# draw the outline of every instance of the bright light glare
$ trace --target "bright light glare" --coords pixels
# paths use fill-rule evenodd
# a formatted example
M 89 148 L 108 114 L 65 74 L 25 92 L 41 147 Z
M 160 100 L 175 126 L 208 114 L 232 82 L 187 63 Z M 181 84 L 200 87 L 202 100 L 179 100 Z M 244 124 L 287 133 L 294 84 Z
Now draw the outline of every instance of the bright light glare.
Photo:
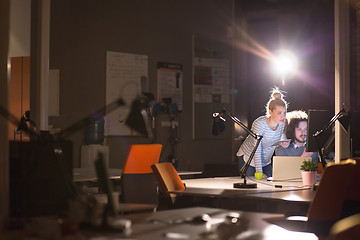
M 296 74 L 297 70 L 297 62 L 296 58 L 291 52 L 284 50 L 280 50 L 276 52 L 273 63 L 275 72 L 279 75 L 281 76 L 284 85 L 284 80 L 285 78 L 289 78 Z

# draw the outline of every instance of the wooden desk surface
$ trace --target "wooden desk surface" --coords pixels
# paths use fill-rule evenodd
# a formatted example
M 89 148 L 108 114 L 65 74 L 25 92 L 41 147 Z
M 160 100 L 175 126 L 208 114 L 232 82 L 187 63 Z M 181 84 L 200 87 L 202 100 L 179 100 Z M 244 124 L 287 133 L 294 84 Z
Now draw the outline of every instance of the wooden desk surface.
M 125 215 L 124 217 L 132 222 L 131 233 L 127 235 L 118 233 L 105 233 L 88 231 L 84 233 L 85 237 L 91 238 L 95 235 L 99 238 L 112 239 L 111 237 L 134 239 L 158 240 L 159 239 L 227 239 L 231 236 L 237 239 L 268 240 L 275 239 L 290 239 L 313 240 L 318 239 L 316 235 L 312 233 L 290 231 L 263 220 L 264 218 L 275 217 L 280 217 L 284 215 L 234 211 L 212 208 L 195 207 L 193 208 L 187 208 L 146 213 Z M 203 215 L 207 214 L 211 216 L 210 220 L 206 222 L 191 221 L 194 217 Z M 224 221 L 231 215 L 235 213 L 238 214 L 238 223 L 236 224 Z
M 247 177 L 247 183 L 257 183 L 257 188 L 251 189 L 241 189 L 232 187 L 234 183 L 242 183 L 244 180 L 237 177 L 218 177 L 216 178 L 204 178 L 183 180 L 183 182 L 186 186 L 186 190 L 182 192 L 175 191 L 174 193 L 179 193 L 193 195 L 209 195 L 227 197 L 240 197 L 238 196 L 253 198 L 251 197 L 262 198 L 270 198 L 291 201 L 311 202 L 315 193 L 310 187 L 303 187 L 301 181 L 283 182 L 272 182 L 264 180 L 258 181 Z
M 97 177 L 96 172 L 94 168 L 74 168 L 73 171 L 73 181 L 76 182 L 84 182 L 97 181 Z M 115 179 L 120 179 L 121 177 L 122 169 L 109 168 L 108 171 L 109 178 L 114 180 Z
M 97 177 L 96 172 L 94 168 L 74 168 L 73 171 L 73 181 L 76 182 L 86 182 L 97 181 Z M 109 178 L 113 180 L 121 179 L 122 169 L 113 168 L 109 168 L 108 171 Z M 201 171 L 179 171 L 178 173 L 181 178 L 183 179 L 189 177 L 193 177 L 199 175 L 203 174 L 202 173 Z
M 186 190 L 182 191 L 171 191 L 177 195 L 187 195 L 199 199 L 207 199 L 206 206 L 239 210 L 246 211 L 266 212 L 275 213 L 281 213 L 289 215 L 306 215 L 309 207 L 315 195 L 315 191 L 307 187 L 302 187 L 302 182 L 271 182 L 264 180 L 258 181 L 247 178 L 248 183 L 255 182 L 257 183 L 257 188 L 253 189 L 245 189 L 233 188 L 233 184 L 244 181 L 238 177 L 219 177 L 215 178 L 205 178 L 182 180 L 186 186 Z M 279 188 L 275 187 L 275 185 L 280 185 L 283 187 Z

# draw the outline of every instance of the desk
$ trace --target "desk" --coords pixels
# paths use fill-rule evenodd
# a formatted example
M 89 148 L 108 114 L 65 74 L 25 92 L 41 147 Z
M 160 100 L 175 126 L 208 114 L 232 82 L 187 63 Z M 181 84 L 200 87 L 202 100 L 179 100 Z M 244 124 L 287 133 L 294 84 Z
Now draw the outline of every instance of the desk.
M 185 208 L 181 209 L 160 211 L 152 213 L 147 213 L 124 215 L 125 218 L 131 220 L 132 225 L 131 229 L 131 233 L 127 235 L 119 233 L 102 233 L 98 231 L 88 230 L 83 233 L 86 238 L 113 239 L 118 238 L 155 240 L 162 239 L 229 239 L 230 236 L 237 236 L 237 239 L 267 240 L 276 239 L 290 239 L 313 240 L 318 239 L 315 234 L 302 232 L 290 231 L 267 222 L 263 220 L 265 218 L 283 216 L 278 214 L 273 214 L 246 212 L 242 212 L 238 211 L 232 212 L 228 210 L 211 208 L 196 207 L 194 208 Z M 226 216 L 230 216 L 230 212 L 238 214 L 238 224 L 225 223 Z M 212 217 L 207 223 L 191 221 L 194 217 L 203 215 L 208 214 Z
M 74 168 L 73 171 L 73 181 L 76 182 L 92 182 L 97 181 L 97 177 L 96 172 L 94 168 Z M 200 171 L 179 171 L 178 173 L 181 178 L 181 179 L 194 178 L 201 175 L 203 173 Z M 109 167 L 108 172 L 109 178 L 112 180 L 117 180 L 121 179 L 122 169 L 110 168 Z
M 73 181 L 76 182 L 86 182 L 97 181 L 97 176 L 95 168 L 74 168 L 73 171 Z M 108 171 L 109 178 L 112 180 L 119 180 L 121 177 L 122 169 L 109 168 Z
M 222 177 L 218 178 L 204 178 L 183 180 L 183 182 L 186 186 L 186 191 L 176 191 L 170 192 L 179 195 L 186 195 L 193 196 L 197 198 L 207 199 L 207 206 L 231 209 L 263 212 L 280 213 L 291 215 L 305 215 L 316 192 L 311 189 L 302 187 L 302 182 L 269 182 L 265 180 L 258 181 L 251 178 L 247 178 L 247 182 L 256 182 L 258 187 L 254 189 L 243 189 L 233 188 L 233 183 L 243 182 L 243 180 L 238 177 Z M 281 188 L 276 188 L 275 185 L 281 185 Z
M 149 189 L 153 189 L 153 193 L 148 193 L 149 197 L 138 195 L 142 197 L 135 196 L 137 197 L 134 201 L 134 197 L 136 193 L 132 192 L 128 195 L 126 195 L 127 189 L 134 189 L 132 188 L 127 188 L 123 186 L 121 181 L 122 169 L 107 168 L 107 170 L 109 179 L 111 180 L 114 191 L 119 192 L 125 196 L 133 196 L 131 199 L 123 198 L 123 201 L 128 202 L 137 202 L 154 204 L 157 203 L 156 190 L 156 178 L 149 175 L 150 179 L 143 184 L 148 184 Z M 95 168 L 73 168 L 73 181 L 79 190 L 80 190 L 84 193 L 98 193 L 99 189 L 97 175 Z M 202 174 L 202 172 L 187 171 L 183 171 L 178 174 L 184 179 L 194 177 Z M 137 200 L 137 199 L 147 199 L 145 200 Z
M 147 204 L 128 203 L 127 203 L 117 203 L 117 212 L 122 214 L 126 213 L 137 212 L 151 211 L 155 211 L 157 207 L 157 205 Z
M 65 236 L 61 239 L 102 239 L 106 240 L 115 239 L 135 239 L 139 240 L 178 239 L 231 239 L 266 240 L 291 239 L 294 240 L 314 240 L 319 239 L 314 233 L 295 231 L 290 231 L 264 220 L 265 219 L 281 217 L 283 215 L 261 213 L 234 211 L 212 208 L 194 207 L 196 208 L 189 208 L 132 214 L 119 216 L 118 220 L 130 220 L 131 226 L 126 233 L 120 230 L 106 231 L 96 228 L 91 228 L 81 229 L 74 235 Z M 32 238 L 41 239 L 60 239 L 61 233 L 60 232 L 59 221 L 53 218 L 39 218 L 32 222 L 28 221 L 29 227 L 22 230 L 10 231 L 1 235 L 1 239 L 11 240 Z M 200 216 L 207 214 L 211 217 L 205 222 L 194 221 Z M 238 221 L 235 224 L 230 222 L 234 219 Z
M 197 178 L 202 176 L 202 171 L 178 171 L 177 170 L 178 174 L 182 180 L 188 179 L 192 179 Z

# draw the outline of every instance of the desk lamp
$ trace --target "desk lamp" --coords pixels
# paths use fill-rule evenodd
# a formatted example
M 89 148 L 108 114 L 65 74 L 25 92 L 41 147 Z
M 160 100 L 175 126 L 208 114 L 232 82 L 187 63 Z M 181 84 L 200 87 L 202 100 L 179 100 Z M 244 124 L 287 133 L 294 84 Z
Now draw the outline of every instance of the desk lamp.
M 150 138 L 152 135 L 151 127 L 149 125 L 148 115 L 147 108 L 148 108 L 149 96 L 144 96 L 146 97 L 141 97 L 135 98 L 131 104 L 129 116 L 126 119 L 125 124 L 134 130 Z M 87 116 L 60 132 L 58 136 L 64 137 L 70 135 L 79 129 L 83 128 L 88 124 L 92 124 L 96 119 L 92 118 L 93 114 L 88 116 Z M 119 98 L 102 108 L 94 112 L 101 114 L 107 113 L 111 112 L 117 108 L 125 105 L 124 99 Z
M 131 128 L 132 129 L 143 135 L 149 137 L 147 138 L 152 138 L 152 130 L 150 124 L 149 114 L 148 111 L 149 107 L 148 104 L 151 99 L 147 96 L 145 94 L 145 97 L 139 97 L 135 99 L 132 103 L 130 108 L 130 112 L 125 122 L 125 124 Z
M 234 188 L 257 188 L 257 183 L 249 184 L 246 181 L 246 173 L 254 156 L 256 151 L 263 136 L 261 135 L 256 134 L 248 128 L 242 123 L 241 123 L 239 119 L 235 117 L 224 108 L 223 108 L 221 112 L 219 113 L 213 113 L 213 127 L 212 134 L 216 136 L 217 135 L 218 135 L 225 130 L 225 126 L 224 122 L 227 120 L 223 117 L 225 115 L 229 117 L 234 122 L 240 126 L 245 130 L 255 139 L 256 139 L 256 143 L 249 157 L 249 158 L 240 170 L 240 177 L 245 179 L 243 183 L 234 183 Z
M 326 164 L 325 160 L 323 155 L 324 155 L 325 146 L 321 146 L 319 139 L 319 137 L 323 136 L 324 133 L 338 120 L 345 131 L 347 132 L 349 127 L 350 123 L 349 113 L 346 113 L 344 106 L 336 115 L 332 117 L 330 121 L 320 130 L 314 133 L 313 136 L 315 138 L 317 146 L 319 153 L 320 161 L 322 164 L 323 168 L 325 168 Z
M 16 130 L 14 132 L 14 139 L 15 141 L 15 136 L 16 134 L 20 134 L 20 141 L 22 141 L 22 133 L 23 131 L 26 132 L 29 130 L 27 125 L 27 121 L 28 122 L 35 127 L 36 127 L 36 123 L 32 120 L 30 118 L 30 110 L 29 110 L 25 112 L 24 116 L 21 117 L 19 125 L 18 125 Z

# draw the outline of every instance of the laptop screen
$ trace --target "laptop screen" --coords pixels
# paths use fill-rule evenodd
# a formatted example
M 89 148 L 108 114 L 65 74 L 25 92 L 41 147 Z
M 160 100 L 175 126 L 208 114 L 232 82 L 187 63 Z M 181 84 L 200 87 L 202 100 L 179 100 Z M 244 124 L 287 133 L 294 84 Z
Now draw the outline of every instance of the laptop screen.
M 310 157 L 288 156 L 274 156 L 273 159 L 273 181 L 288 181 L 301 180 L 301 172 L 300 168 L 304 160 L 309 160 L 313 159 Z

